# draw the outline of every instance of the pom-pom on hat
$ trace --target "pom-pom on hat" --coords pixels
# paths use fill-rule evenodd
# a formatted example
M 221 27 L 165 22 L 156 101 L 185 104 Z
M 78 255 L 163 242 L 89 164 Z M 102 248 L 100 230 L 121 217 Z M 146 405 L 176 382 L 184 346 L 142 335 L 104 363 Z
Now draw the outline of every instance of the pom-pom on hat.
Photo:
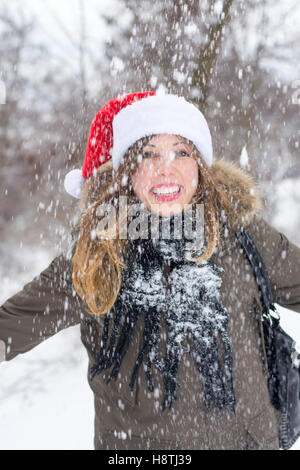
M 112 158 L 113 168 L 117 170 L 122 159 L 129 148 L 139 139 L 146 136 L 161 134 L 170 134 L 179 135 L 192 141 L 207 164 L 211 166 L 213 153 L 211 135 L 206 121 L 202 113 L 192 104 L 188 102 L 182 97 L 174 95 L 157 95 L 152 91 L 129 94 L 112 100 L 98 111 L 92 122 L 83 166 L 82 170 L 72 170 L 66 175 L 64 184 L 67 192 L 74 197 L 79 198 L 81 189 L 85 181 L 92 175 L 93 171 Z

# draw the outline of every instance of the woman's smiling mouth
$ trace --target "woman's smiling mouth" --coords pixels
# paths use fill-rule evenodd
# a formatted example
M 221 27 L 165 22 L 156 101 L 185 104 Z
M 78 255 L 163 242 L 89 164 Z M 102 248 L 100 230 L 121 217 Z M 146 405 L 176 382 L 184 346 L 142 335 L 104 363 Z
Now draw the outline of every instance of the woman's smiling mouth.
M 156 200 L 162 202 L 166 202 L 174 200 L 180 197 L 184 189 L 185 188 L 181 185 L 173 183 L 163 183 L 153 186 L 150 190 L 151 194 L 155 197 Z

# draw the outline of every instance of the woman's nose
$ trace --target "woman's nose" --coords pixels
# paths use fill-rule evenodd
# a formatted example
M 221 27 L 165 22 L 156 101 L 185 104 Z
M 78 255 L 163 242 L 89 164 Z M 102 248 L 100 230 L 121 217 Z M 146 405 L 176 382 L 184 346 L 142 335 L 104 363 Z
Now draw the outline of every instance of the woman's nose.
M 173 151 L 164 151 L 166 152 L 161 152 L 158 159 L 158 167 L 160 171 L 169 171 L 172 169 L 174 158 L 175 155 Z

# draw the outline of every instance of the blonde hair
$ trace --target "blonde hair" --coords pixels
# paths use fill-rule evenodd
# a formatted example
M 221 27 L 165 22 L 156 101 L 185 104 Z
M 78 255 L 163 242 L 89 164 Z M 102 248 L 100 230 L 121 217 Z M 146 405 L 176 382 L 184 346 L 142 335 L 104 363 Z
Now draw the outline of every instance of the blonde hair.
M 97 316 L 106 314 L 113 307 L 119 292 L 122 280 L 122 269 L 125 265 L 127 246 L 127 240 L 120 239 L 119 235 L 123 224 L 127 222 L 127 218 L 121 221 L 117 219 L 114 238 L 108 229 L 97 234 L 97 226 L 100 220 L 96 210 L 104 203 L 111 203 L 115 207 L 118 215 L 120 196 L 127 196 L 129 211 L 133 204 L 140 202 L 134 193 L 131 184 L 132 177 L 138 166 L 138 156 L 146 142 L 152 137 L 148 137 L 139 140 L 128 150 L 116 172 L 113 171 L 111 161 L 101 166 L 90 178 L 85 184 L 82 194 L 80 203 L 81 215 L 79 235 L 73 259 L 73 284 L 78 294 L 87 304 L 92 314 Z M 230 207 L 230 203 L 224 187 L 214 180 L 213 173 L 202 158 L 197 149 L 193 145 L 193 151 L 191 155 L 197 162 L 199 170 L 199 184 L 190 204 L 204 204 L 204 229 L 206 242 L 204 252 L 198 257 L 193 259 L 194 262 L 205 261 L 211 258 L 216 246 L 220 240 L 220 215 L 222 210 L 227 211 Z M 127 178 L 125 185 L 123 178 L 125 174 Z

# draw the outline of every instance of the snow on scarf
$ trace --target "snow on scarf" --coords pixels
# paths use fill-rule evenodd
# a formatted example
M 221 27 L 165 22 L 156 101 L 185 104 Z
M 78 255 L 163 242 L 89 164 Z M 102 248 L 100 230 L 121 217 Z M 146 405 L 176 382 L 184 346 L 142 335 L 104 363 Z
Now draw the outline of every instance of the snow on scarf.
M 155 240 L 149 239 L 130 240 L 127 267 L 124 271 L 121 288 L 117 300 L 112 308 L 105 316 L 100 350 L 91 371 L 93 378 L 96 374 L 113 367 L 107 382 L 117 378 L 123 359 L 131 342 L 132 335 L 138 319 L 142 315 L 144 320 L 143 345 L 138 353 L 131 377 L 130 386 L 132 391 L 140 366 L 144 360 L 146 366 L 145 371 L 149 390 L 153 392 L 152 371 L 153 366 L 162 374 L 165 392 L 162 408 L 171 407 L 175 399 L 178 385 L 177 376 L 180 359 L 185 349 L 183 343 L 189 333 L 193 341 L 193 347 L 188 351 L 195 363 L 203 382 L 204 390 L 204 402 L 206 406 L 214 406 L 220 409 L 229 406 L 234 412 L 235 406 L 235 399 L 233 387 L 231 345 L 227 334 L 228 316 L 226 309 L 221 304 L 219 291 L 221 284 L 220 269 L 211 263 L 197 263 L 185 260 L 186 244 L 190 239 L 183 238 L 179 240 L 172 238 L 168 240 L 160 238 Z M 165 357 L 159 357 L 158 348 L 161 328 L 163 320 L 167 328 L 167 335 Z M 163 261 L 169 263 L 170 269 L 166 285 L 162 267 Z M 218 338 L 222 342 L 224 353 L 224 368 L 220 363 Z M 110 322 L 113 322 L 110 338 L 108 336 Z

